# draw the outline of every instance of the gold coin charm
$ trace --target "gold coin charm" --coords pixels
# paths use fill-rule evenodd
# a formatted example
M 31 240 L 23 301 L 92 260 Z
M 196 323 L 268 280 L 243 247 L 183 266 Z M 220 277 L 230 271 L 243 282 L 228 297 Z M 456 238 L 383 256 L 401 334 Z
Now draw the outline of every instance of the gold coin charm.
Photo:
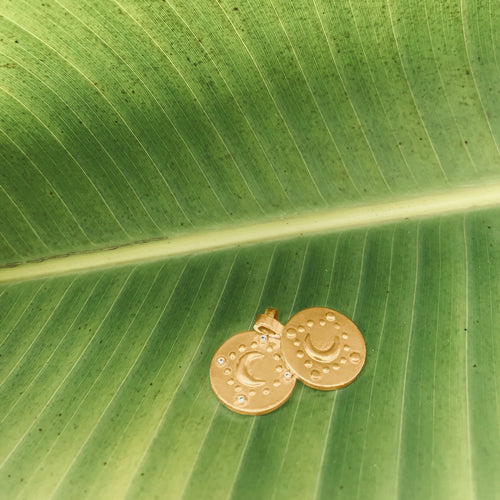
M 286 361 L 297 377 L 305 384 L 316 389 L 329 390 L 341 388 L 352 382 L 357 376 L 364 365 L 366 354 L 366 349 L 363 337 L 354 323 L 343 315 L 331 309 L 322 307 L 314 307 L 300 311 L 292 317 L 284 327 L 281 340 L 281 350 Z
M 210 369 L 210 380 L 213 391 L 221 402 L 233 411 L 243 414 L 257 415 L 269 413 L 285 403 L 291 394 L 297 380 L 284 361 L 281 351 L 279 338 L 253 331 L 247 331 L 235 335 L 222 344 L 216 352 L 211 362 Z

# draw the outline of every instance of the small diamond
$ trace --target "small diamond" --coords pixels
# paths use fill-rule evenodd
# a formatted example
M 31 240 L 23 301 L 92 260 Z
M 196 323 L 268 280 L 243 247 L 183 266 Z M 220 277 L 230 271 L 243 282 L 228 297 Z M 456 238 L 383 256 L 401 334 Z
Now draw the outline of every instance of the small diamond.
M 239 401 L 237 402 L 241 402 L 240 403 L 244 401 L 244 397 L 245 396 L 242 395 L 238 396 L 237 400 Z
M 225 358 L 224 357 L 219 357 L 221 358 L 218 358 L 217 362 L 220 366 L 221 365 L 225 362 Z
M 291 373 L 289 372 L 285 372 L 284 377 L 288 379 L 291 378 Z
M 260 341 L 262 342 L 266 342 L 267 340 L 267 336 L 265 335 L 261 335 L 260 337 Z

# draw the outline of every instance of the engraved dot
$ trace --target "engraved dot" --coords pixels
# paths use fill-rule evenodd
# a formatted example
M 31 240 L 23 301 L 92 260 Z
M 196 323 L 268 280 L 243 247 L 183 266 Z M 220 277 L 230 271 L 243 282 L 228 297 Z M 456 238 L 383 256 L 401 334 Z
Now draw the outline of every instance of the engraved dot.
M 307 368 L 311 368 L 313 364 L 311 360 L 307 360 L 304 362 L 304 366 Z
M 356 352 L 352 352 L 354 353 L 351 353 L 350 358 L 351 362 L 356 364 L 360 362 L 361 358 L 360 354 Z
M 250 397 L 251 395 L 252 397 L 256 395 L 256 391 L 254 390 L 250 390 L 249 393 Z
M 322 318 L 319 322 L 320 326 L 324 326 L 326 323 L 327 322 L 323 319 Z
M 240 387 L 239 385 L 235 387 L 235 391 L 237 392 L 241 392 L 242 389 L 241 386 Z
M 225 358 L 224 357 L 220 357 L 217 359 L 217 363 L 220 365 L 224 364 L 225 360 Z
M 290 379 L 292 375 L 291 374 L 291 373 L 287 371 L 287 372 L 284 373 L 284 377 L 287 379 Z
M 327 374 L 327 373 L 331 372 L 330 371 L 329 367 L 326 367 L 322 368 L 323 373 Z
M 347 351 L 346 352 L 350 350 L 350 346 L 346 344 L 347 345 L 344 345 L 343 349 L 345 350 L 343 351 Z
M 269 345 L 266 349 L 267 352 L 272 352 L 273 350 L 274 349 L 270 346 Z
M 311 378 L 314 380 L 319 380 L 321 377 L 321 375 L 319 371 L 317 370 L 312 370 L 311 373 Z
M 233 352 L 232 351 L 229 355 L 229 357 L 232 361 L 233 360 L 236 358 L 236 354 Z
M 297 340 L 293 342 L 293 345 L 297 347 L 300 346 L 300 341 Z
M 229 379 L 227 382 L 228 385 L 234 385 L 234 379 Z
M 297 333 L 295 329 L 294 328 L 290 328 L 288 329 L 286 334 L 288 339 L 293 339 L 295 338 Z
M 326 319 L 329 321 L 335 321 L 336 317 L 335 319 L 335 314 L 331 312 L 328 312 L 326 315 Z
M 282 357 L 278 354 L 274 354 L 273 358 L 275 359 L 273 360 L 279 361 L 281 358 Z
M 300 350 L 296 352 L 297 357 L 300 358 L 304 357 L 304 352 Z
M 242 345 L 239 346 L 239 351 L 241 352 L 245 351 L 246 347 L 246 346 L 242 344 Z
M 305 332 L 305 328 L 303 326 L 299 326 L 297 329 L 299 333 L 303 333 Z
M 341 327 L 338 323 L 335 323 L 334 326 L 334 328 L 338 330 L 342 328 Z
M 278 365 L 277 367 L 276 365 L 276 371 L 279 372 L 283 371 L 283 367 L 282 365 Z
M 346 364 L 347 361 L 346 358 L 342 357 L 340 360 L 341 365 L 342 364 Z
M 348 336 L 345 332 L 344 334 L 343 332 L 342 337 L 344 340 L 348 338 Z
M 309 328 L 312 328 L 314 325 L 314 321 L 312 320 L 308 320 L 307 323 L 306 323 Z
M 275 381 L 274 379 L 273 386 L 278 387 L 281 383 L 280 381 L 276 379 Z
M 338 363 L 334 363 L 332 366 L 332 367 L 334 370 L 338 370 L 340 369 L 340 365 Z
M 226 375 L 230 375 L 231 373 L 231 369 L 227 368 L 224 370 L 224 374 Z
M 257 348 L 258 345 L 257 342 L 253 342 L 252 341 L 251 346 L 253 349 Z
M 268 388 L 264 388 L 263 390 L 263 394 L 265 395 L 269 395 L 270 391 Z
M 267 336 L 265 335 L 261 335 L 260 337 L 260 341 L 262 342 L 266 342 L 267 340 Z

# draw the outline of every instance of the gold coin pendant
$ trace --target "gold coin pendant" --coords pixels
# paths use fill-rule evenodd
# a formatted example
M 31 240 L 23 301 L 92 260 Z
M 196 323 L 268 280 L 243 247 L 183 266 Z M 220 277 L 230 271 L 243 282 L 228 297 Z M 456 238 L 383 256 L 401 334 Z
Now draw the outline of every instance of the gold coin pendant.
M 363 367 L 366 356 L 366 349 L 363 337 L 356 325 L 344 315 L 331 309 L 322 307 L 314 307 L 300 311 L 291 318 L 284 327 L 281 344 L 281 350 L 286 361 L 294 373 L 302 382 L 311 387 L 322 390 L 338 389 L 347 385 L 355 379 Z
M 281 352 L 279 339 L 253 331 L 247 331 L 235 335 L 222 344 L 216 352 L 211 362 L 210 369 L 210 380 L 213 391 L 221 402 L 233 411 L 243 414 L 258 415 L 271 412 L 286 402 L 295 386 L 296 378 L 287 365 Z

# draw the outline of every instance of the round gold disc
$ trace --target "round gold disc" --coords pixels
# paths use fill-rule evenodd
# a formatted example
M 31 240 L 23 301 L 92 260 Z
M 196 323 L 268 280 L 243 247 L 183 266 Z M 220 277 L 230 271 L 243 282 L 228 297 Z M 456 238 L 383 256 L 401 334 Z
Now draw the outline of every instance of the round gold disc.
M 354 323 L 343 315 L 331 309 L 322 307 L 313 307 L 301 311 L 294 315 L 284 327 L 281 342 L 281 349 L 284 357 L 289 366 L 298 378 L 308 386 L 322 390 L 329 390 L 341 388 L 352 382 L 360 372 L 364 364 L 366 356 L 366 349 L 363 337 Z
M 252 331 L 237 334 L 230 338 L 219 347 L 211 361 L 210 370 L 210 380 L 213 391 L 221 402 L 233 411 L 243 414 L 256 415 L 268 413 L 285 403 L 295 386 L 296 378 L 287 365 L 282 356 L 279 339 Z

